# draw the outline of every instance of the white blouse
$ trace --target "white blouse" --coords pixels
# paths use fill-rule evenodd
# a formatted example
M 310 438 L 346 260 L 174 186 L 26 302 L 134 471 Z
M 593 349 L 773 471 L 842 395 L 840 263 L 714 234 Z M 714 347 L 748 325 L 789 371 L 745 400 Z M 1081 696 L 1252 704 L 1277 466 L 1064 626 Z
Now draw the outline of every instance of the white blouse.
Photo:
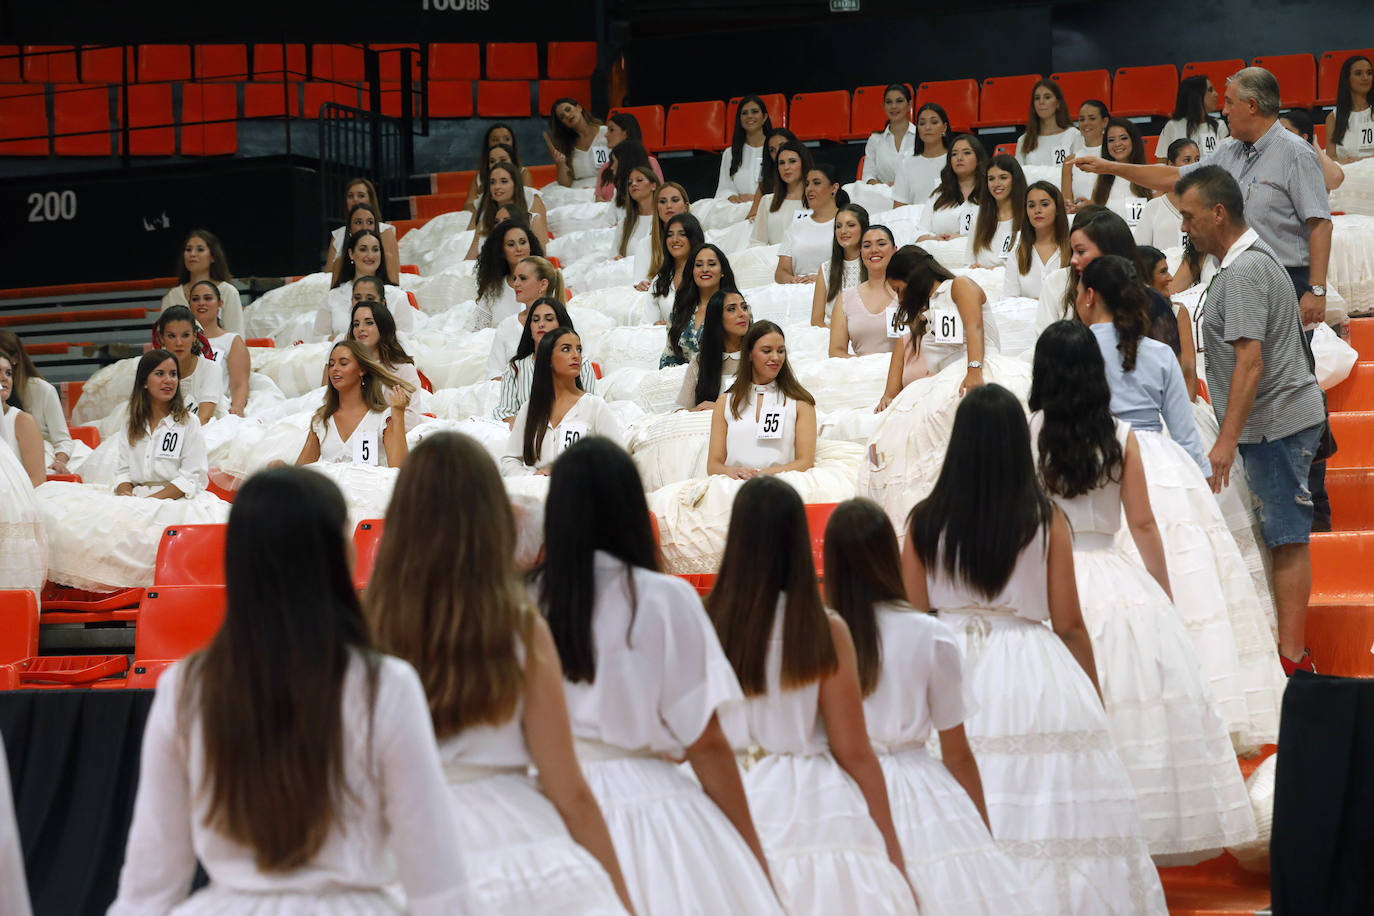
M 1332 144 L 1331 156 L 1335 157 L 1348 158 L 1365 158 L 1374 157 L 1374 107 L 1367 107 L 1360 111 L 1352 111 L 1347 120 L 1347 128 L 1342 144 Z
M 875 608 L 882 646 L 882 668 L 876 689 L 863 701 L 866 723 L 871 741 L 885 752 L 908 747 L 924 747 L 932 731 L 944 731 L 964 722 L 961 652 L 955 636 L 947 625 L 932 615 L 912 609 L 909 605 L 883 603 Z
M 989 266 L 995 264 L 1002 264 L 1007 258 L 1012 249 L 1013 240 L 1012 219 L 998 221 L 988 247 L 975 249 L 973 232 L 967 234 L 967 261 L 971 265 Z
M 517 349 L 524 325 L 519 319 L 519 303 L 517 302 L 517 313 L 504 317 L 496 326 L 496 330 L 486 364 L 486 378 L 496 379 L 501 377 Z
M 1062 267 L 1060 249 L 1056 248 L 1047 260 L 1042 261 L 1033 245 L 1031 251 L 1031 262 L 1029 270 L 1024 274 L 1020 272 L 1017 254 L 1020 242 L 1019 233 L 1005 261 L 1002 294 L 1003 298 L 1022 297 L 1038 299 L 1042 288 L 1044 276 Z
M 135 486 L 159 486 L 169 484 L 176 487 L 187 498 L 193 498 L 208 485 L 208 455 L 200 424 L 192 414 L 185 422 L 178 422 L 169 414 L 157 425 L 130 445 L 126 426 L 118 431 L 118 459 L 111 486 L 116 489 L 125 482 Z
M 893 200 L 905 204 L 922 203 L 935 193 L 939 185 L 940 176 L 947 159 L 946 154 L 931 158 L 921 154 L 904 158 L 900 161 L 893 191 Z
M 196 357 L 196 367 L 192 374 L 180 378 L 179 385 L 183 400 L 189 410 L 196 413 L 201 403 L 215 403 L 217 413 L 222 413 L 226 400 L 225 396 L 227 371 L 222 369 L 220 365 L 201 355 Z
M 574 738 L 640 753 L 682 758 L 687 748 L 696 742 L 720 706 L 743 701 L 743 693 L 695 590 L 683 579 L 636 567 L 627 570 L 625 562 L 599 550 L 594 554 L 595 590 L 592 624 L 596 669 L 594 682 L 563 683 Z
M 690 408 L 697 406 L 695 391 L 699 377 L 699 362 L 700 354 L 694 354 L 686 372 L 676 402 L 679 407 Z M 737 351 L 732 353 L 722 353 L 721 377 L 717 394 L 717 399 L 724 395 L 737 376 L 741 361 L 741 353 Z
M 211 351 L 206 355 L 213 361 L 222 377 L 224 391 L 227 397 L 230 387 L 228 360 L 229 353 L 235 339 L 242 339 L 239 334 L 232 332 L 226 332 L 215 338 L 206 337 Z
M 764 144 L 752 148 L 746 141 L 742 149 L 739 167 L 732 177 L 729 172 L 732 153 L 728 145 L 722 155 L 717 188 L 714 197 L 719 198 L 727 198 L 733 195 L 751 195 L 757 190 L 764 160 Z
M 1065 160 L 1070 156 L 1078 155 L 1084 148 L 1083 137 L 1076 127 L 1070 126 L 1060 133 L 1047 136 L 1041 135 L 1034 150 L 1028 153 L 1024 149 L 1024 134 L 1017 139 L 1015 157 L 1023 166 L 1062 166 Z
M 864 169 L 859 179 L 862 183 L 875 178 L 886 184 L 891 185 L 896 181 L 902 164 L 913 156 L 915 151 L 916 131 L 915 125 L 908 122 L 899 147 L 895 142 L 890 123 L 882 131 L 871 133 L 866 142 Z
M 751 240 L 761 245 L 780 244 L 783 240 L 786 230 L 804 208 L 802 200 L 784 199 L 776 212 L 771 212 L 770 208 L 774 198 L 774 194 L 766 194 L 761 198 L 755 219 L 754 227 L 751 234 Z
M 206 893 L 241 895 L 239 907 L 220 905 L 228 912 L 247 912 L 259 907 L 287 911 L 331 907 L 320 899 L 339 894 L 334 906 L 340 911 L 379 912 L 387 908 L 387 888 L 398 881 L 406 895 L 405 911 L 421 916 L 475 913 L 459 837 L 441 768 L 424 691 L 414 670 L 402 660 L 380 656 L 374 706 L 369 710 L 365 665 L 355 653 L 345 675 L 342 697 L 344 789 L 337 817 L 319 850 L 303 865 L 285 872 L 265 873 L 255 865 L 254 850 L 206 825 L 210 797 L 204 787 L 207 765 L 201 722 L 193 718 L 189 734 L 181 730 L 183 663 L 174 664 L 160 678 L 145 730 L 138 789 L 117 899 L 109 912 L 113 916 L 171 912 L 188 896 L 198 859 L 211 879 Z M 271 895 L 301 895 L 294 904 Z M 349 895 L 364 897 L 350 907 Z
M 1145 203 L 1140 219 L 1132 230 L 1137 245 L 1150 245 L 1163 251 L 1175 247 L 1182 247 L 1188 235 L 1181 230 L 1181 215 L 1167 194 L 1153 198 Z
M 244 327 L 240 294 L 235 286 L 227 281 L 216 282 L 222 303 L 219 315 L 219 322 L 224 329 L 244 334 Z M 170 289 L 161 299 L 161 311 L 178 304 L 190 308 L 183 285 L 178 284 Z
M 796 219 L 785 229 L 778 253 L 779 257 L 790 257 L 792 261 L 792 273 L 796 276 L 812 276 L 833 251 L 834 237 L 834 219 L 817 222 L 814 217 L 808 216 Z
M 527 476 L 551 465 L 565 449 L 587 436 L 605 436 L 623 447 L 625 443 L 625 430 L 614 412 L 606 402 L 597 395 L 583 393 L 555 427 L 551 425 L 546 429 L 535 467 L 526 466 L 523 459 L 524 436 L 528 418 L 529 400 L 521 406 L 507 442 L 505 453 L 501 457 L 502 474 L 508 476 Z
M 601 124 L 592 143 L 587 150 L 580 149 L 574 144 L 569 160 L 573 188 L 593 188 L 600 171 L 609 161 L 609 148 L 607 144 L 607 127 Z
M 830 749 L 819 704 L 820 677 L 801 686 L 782 686 L 783 632 L 787 595 L 784 591 L 777 599 L 765 656 L 766 692 L 748 697 L 737 713 L 733 708 L 728 712 L 727 720 L 731 744 L 741 750 L 754 743 L 768 754 L 791 754 L 801 756 L 827 754 Z
M 1185 119 L 1180 118 L 1167 121 L 1160 133 L 1156 148 L 1156 158 L 1161 161 L 1167 161 L 1167 150 L 1173 142 L 1186 136 L 1198 145 L 1204 159 L 1217 151 L 1222 141 L 1230 137 L 1229 127 L 1224 120 L 1215 119 L 1215 126 L 1204 120 L 1197 125 L 1191 133 L 1187 132 Z
M 751 395 L 741 404 L 741 415 L 736 418 L 731 407 L 731 398 L 723 393 L 724 413 L 727 428 L 725 465 L 761 469 L 790 463 L 796 459 L 795 439 L 797 420 L 797 401 L 785 397 L 778 389 L 776 381 L 765 385 L 753 385 Z
M 1074 167 L 1072 171 L 1071 187 L 1073 199 L 1090 200 L 1098 176 Z M 1104 157 L 1105 149 L 1105 143 L 1094 147 L 1084 147 L 1075 155 L 1084 156 Z
M 832 260 L 828 259 L 821 264 L 817 272 L 817 283 L 825 289 L 825 319 L 828 324 L 831 319 L 834 307 L 840 295 L 844 290 L 856 287 L 862 282 L 861 275 L 862 266 L 861 258 L 857 257 L 851 260 L 845 260 L 842 267 L 841 282 L 838 289 L 830 289 L 828 285 Z
M 42 438 L 52 446 L 55 453 L 60 452 L 72 455 L 74 446 L 62 407 L 60 397 L 55 387 L 44 379 L 34 376 L 27 380 L 21 396 L 24 411 L 35 418 Z
M 381 411 L 368 411 L 360 421 L 347 439 L 341 438 L 333 414 L 322 423 L 312 419 L 311 430 L 315 434 L 320 446 L 319 463 L 353 463 L 389 467 L 385 451 L 384 433 L 391 415 L 390 409 Z
M 316 334 L 333 338 L 340 338 L 346 335 L 350 325 L 353 305 L 351 284 L 347 282 L 328 291 L 323 305 L 317 312 L 314 330 Z M 384 288 L 386 305 L 392 314 L 398 331 L 408 333 L 414 330 L 414 310 L 405 291 L 399 287 L 386 284 Z
M 978 210 L 978 204 L 966 201 L 956 206 L 934 209 L 932 194 L 931 202 L 922 210 L 917 223 L 918 233 L 935 235 L 969 235 L 973 230 Z
M 499 327 L 504 320 L 518 314 L 521 310 L 521 305 L 516 297 L 513 287 L 503 279 L 495 289 L 494 293 L 477 299 L 470 331 L 475 331 L 490 327 Z

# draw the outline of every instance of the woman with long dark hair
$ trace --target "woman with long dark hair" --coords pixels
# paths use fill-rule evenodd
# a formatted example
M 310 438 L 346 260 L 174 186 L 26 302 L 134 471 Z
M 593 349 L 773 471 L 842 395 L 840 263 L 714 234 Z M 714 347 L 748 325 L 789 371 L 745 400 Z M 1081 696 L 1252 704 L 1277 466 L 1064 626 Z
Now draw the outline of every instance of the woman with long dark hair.
M 10 402 L 15 386 L 14 364 L 4 350 L 0 348 L 0 554 L 5 560 L 0 566 L 0 590 L 30 590 L 38 601 L 48 577 L 47 538 L 35 491 L 45 480 L 43 442 L 36 419 Z M 9 866 L 14 863 L 21 883 L 24 875 L 16 829 L 11 819 L 0 831 L 11 830 L 12 861 L 0 865 L 0 879 L 10 874 Z M 0 817 L 12 816 L 12 812 L 0 811 Z M 0 776 L 3 776 L 3 757 L 0 757 Z M 23 884 L 18 883 L 19 893 L 23 893 Z
M 1220 107 L 1218 90 L 1207 75 L 1195 75 L 1179 80 L 1174 109 L 1170 119 L 1160 132 L 1157 147 L 1158 162 L 1166 162 L 1165 152 L 1176 139 L 1189 138 L 1199 146 L 1204 157 L 1215 153 L 1222 142 L 1231 136 L 1225 121 L 1215 117 Z
M 1103 152 L 1107 123 L 1111 116 L 1107 105 L 1099 99 L 1088 99 L 1080 105 L 1075 125 L 1082 136 L 1082 149 L 1075 156 L 1101 156 Z M 1061 172 L 1061 186 L 1068 210 L 1072 214 L 1079 206 L 1088 203 L 1096 176 L 1070 166 Z
M 370 179 L 360 176 L 349 180 L 345 187 L 345 201 L 342 210 L 348 217 L 345 223 L 332 231 L 324 265 L 325 271 L 336 272 L 344 253 L 347 239 L 358 230 L 352 226 L 355 207 L 365 205 L 370 208 L 374 221 L 371 227 L 380 235 L 390 269 L 386 275 L 386 281 L 393 284 L 398 283 L 400 262 L 397 235 L 393 225 L 382 221 L 382 202 L 375 186 Z M 229 329 L 243 332 L 242 327 L 232 327 Z M 226 292 L 226 302 L 230 298 Z
M 1146 336 L 1148 325 L 1144 289 L 1131 262 L 1114 255 L 1101 255 L 1086 266 L 1077 285 L 1077 318 L 1091 329 L 1104 360 L 1112 414 L 1132 427 L 1140 448 L 1152 505 L 1163 523 L 1162 534 L 1177 610 L 1192 638 L 1222 714 L 1238 747 L 1251 747 L 1270 739 L 1283 683 L 1282 670 L 1254 580 L 1207 481 L 1211 469 L 1177 361 L 1168 347 Z
M 624 427 L 604 400 L 583 390 L 580 379 L 583 357 L 580 337 L 569 328 L 558 327 L 545 333 L 535 352 L 529 396 L 516 416 L 501 464 L 503 473 L 509 476 L 548 475 L 555 460 L 566 450 L 583 438 L 594 436 L 608 437 L 617 443 L 624 442 Z
M 450 431 L 425 438 L 399 475 L 386 512 L 386 528 L 364 598 L 380 647 L 414 665 L 425 687 L 463 854 L 485 912 L 551 916 L 566 913 L 590 916 L 619 912 L 631 904 L 605 822 L 577 762 L 562 689 L 562 672 L 549 628 L 532 605 L 513 563 L 517 537 L 514 512 L 494 461 L 477 441 Z M 435 513 L 434 506 L 460 506 L 466 511 Z
M 768 865 L 756 833 L 734 755 L 717 716 L 744 697 L 695 590 L 683 580 L 660 573 L 650 516 L 636 465 L 620 447 L 605 438 L 590 437 L 569 448 L 554 465 L 546 500 L 544 560 L 535 577 L 532 594 L 549 625 L 562 667 L 565 693 L 576 748 L 588 782 L 604 811 L 636 913 L 782 913 L 767 878 Z M 684 759 L 693 769 L 695 781 L 675 763 Z
M 716 292 L 709 301 L 700 342 L 701 347 L 689 365 L 676 401 L 677 406 L 695 411 L 713 409 L 721 393 L 729 388 L 738 374 L 742 355 L 742 344 L 751 324 L 751 312 L 741 293 L 733 292 Z
M 582 188 L 594 188 L 599 171 L 608 163 L 610 149 L 607 139 L 607 127 L 573 98 L 559 98 L 550 109 L 549 129 L 543 136 L 555 164 L 557 183 L 565 187 Z
M 1332 149 L 1332 157 L 1339 163 L 1347 163 L 1374 156 L 1374 90 L 1374 66 L 1368 56 L 1356 54 L 1348 57 L 1343 63 L 1338 77 L 1335 108 L 1326 118 L 1327 141 Z
M 378 363 L 402 381 L 408 384 L 413 395 L 407 409 L 407 427 L 411 427 L 421 420 L 417 409 L 418 395 L 422 388 L 422 381 L 414 360 L 397 338 L 395 321 L 377 289 L 380 285 L 375 278 L 360 278 L 355 284 L 355 298 L 350 329 L 346 338 L 361 343 Z
M 939 185 L 941 172 L 947 160 L 947 154 L 952 138 L 947 116 L 943 108 L 935 102 L 926 102 L 916 111 L 915 122 L 916 143 L 913 148 L 913 155 L 901 159 L 897 169 L 897 175 L 893 188 L 893 204 L 897 207 L 926 201 Z
M 541 296 L 531 307 L 514 354 L 503 370 L 499 397 L 494 416 L 512 426 L 521 408 L 529 398 L 534 374 L 534 354 L 543 338 L 549 331 L 561 327 L 575 332 L 575 326 L 564 305 L 559 299 Z M 583 360 L 578 379 L 582 391 L 595 393 L 595 376 L 590 360 Z
M 952 139 L 944 168 L 940 171 L 939 184 L 927 200 L 911 202 L 926 204 L 918 219 L 918 242 L 931 239 L 946 240 L 969 234 L 972 230 L 978 207 L 986 191 L 986 171 L 988 158 L 985 149 L 977 138 L 967 134 L 958 134 Z
M 1069 260 L 1069 225 L 1065 204 L 1058 188 L 1048 181 L 1036 181 L 1026 190 L 1024 209 L 1025 216 L 1010 255 L 1006 260 L 1003 277 L 1003 296 L 1039 298 L 1045 276 L 1060 269 Z
M 1235 754 L 1195 650 L 1172 603 L 1164 547 L 1151 505 L 1139 443 L 1129 424 L 1113 417 L 1103 359 L 1092 332 L 1079 322 L 1063 321 L 1051 325 L 1035 344 L 1030 426 L 1039 477 L 1070 524 L 1082 614 L 1093 645 L 1097 676 L 1115 744 L 1132 778 L 1151 856 L 1199 858 L 1253 838 L 1256 830 Z M 1139 559 L 1115 545 L 1123 511 Z
M 54 473 L 67 473 L 67 462 L 72 456 L 75 448 L 57 390 L 53 385 L 45 380 L 27 353 L 20 337 L 8 329 L 0 329 L 0 356 L 8 359 L 12 375 L 9 387 L 0 402 L 21 409 L 35 420 L 40 437 L 53 451 L 53 459 L 48 465 Z
M 968 237 L 968 260 L 971 267 L 997 268 L 1003 266 L 1012 250 L 1012 243 L 1024 222 L 1026 194 L 1026 179 L 1016 158 L 1001 153 L 989 161 L 986 171 L 986 192 L 979 204 L 978 213 L 973 230 Z
M 782 244 L 787 228 L 792 225 L 797 213 L 806 207 L 807 187 L 807 176 L 813 172 L 815 165 L 810 150 L 797 140 L 782 144 L 776 155 L 775 166 L 776 177 L 772 189 L 762 193 L 750 240 L 763 245 Z
M 470 329 L 474 331 L 499 325 L 502 320 L 519 312 L 521 308 L 514 291 L 513 278 L 517 265 L 527 257 L 544 257 L 544 248 L 538 237 L 523 223 L 507 219 L 498 224 L 484 242 L 478 256 L 476 273 L 477 283 L 476 307 Z
M 652 304 L 648 309 L 648 318 L 652 323 L 666 325 L 671 322 L 677 292 L 689 278 L 691 267 L 690 257 L 706 243 L 705 234 L 697 218 L 689 213 L 682 213 L 670 217 L 664 224 L 662 242 L 664 256 L 658 271 L 648 283 Z
M 251 366 L 246 346 L 241 335 L 224 328 L 220 319 L 224 303 L 218 285 L 206 279 L 192 284 L 190 292 L 190 311 L 197 322 L 202 342 L 207 345 L 202 355 L 216 364 L 226 396 L 227 412 L 240 417 L 244 415 L 250 391 Z M 379 277 L 359 278 L 374 281 L 380 298 L 384 293 L 384 285 Z
M 388 263 L 381 237 L 375 230 L 363 229 L 349 237 L 331 282 L 331 287 L 317 313 L 314 328 L 315 333 L 329 339 L 337 339 L 348 332 L 351 312 L 353 280 L 362 276 L 380 276 L 385 280 L 389 273 Z M 413 309 L 406 293 L 400 287 L 387 282 L 385 300 L 397 321 L 398 329 L 407 333 L 414 329 Z
M 1083 138 L 1073 123 L 1063 92 L 1058 83 L 1049 79 L 1040 79 L 1033 85 L 1025 130 L 1016 143 L 1015 158 L 1024 166 L 1062 166 L 1065 161 L 1083 150 Z
M 710 300 L 718 291 L 737 292 L 737 285 L 728 259 L 717 245 L 704 243 L 693 249 L 686 262 L 690 267 L 690 282 L 681 282 L 674 296 L 672 311 L 667 330 L 667 344 L 659 362 L 660 369 L 670 366 L 686 364 L 699 350 L 701 333 L 705 325 L 705 313 Z
M 390 887 L 399 881 L 412 912 L 470 912 L 469 877 L 447 795 L 422 686 L 409 664 L 374 651 L 348 566 L 345 501 L 333 483 L 312 472 L 284 468 L 261 473 L 244 483 L 229 516 L 224 557 L 227 590 L 223 625 L 208 647 L 163 671 L 145 731 L 137 796 L 113 915 L 171 911 L 188 898 L 198 860 L 210 879 L 185 908 L 233 914 L 307 911 L 321 907 L 366 915 L 397 912 Z
M 676 216 L 690 214 L 690 196 L 684 186 L 677 182 L 666 182 L 660 181 L 654 194 L 654 221 L 649 231 L 648 248 L 648 268 L 635 286 L 637 290 L 646 291 L 660 272 L 666 258 L 670 258 L 665 248 L 667 222 Z M 635 256 L 643 256 L 643 243 Z M 643 265 L 637 265 L 637 269 L 643 269 Z
M 1105 139 L 1102 149 L 1102 157 L 1108 161 L 1146 164 L 1146 155 L 1144 141 L 1139 130 L 1133 122 L 1123 118 L 1111 118 L 1104 133 Z M 1099 174 L 1094 182 L 1090 198 L 1092 203 L 1104 205 L 1111 199 L 1133 197 L 1150 200 L 1155 192 L 1146 187 L 1116 180 L 1116 176 L 1108 174 Z M 1072 162 L 1066 162 L 1064 169 L 1072 169 Z
M 663 181 L 662 169 L 656 157 L 649 155 L 644 143 L 642 129 L 636 116 L 628 112 L 618 112 L 607 117 L 606 128 L 606 143 L 610 151 L 609 161 L 599 170 L 593 198 L 601 202 L 614 200 L 618 207 L 623 205 L 624 189 L 624 180 L 630 170 L 641 165 L 646 166 L 652 170 L 658 183 Z
M 224 377 L 219 367 L 203 355 L 203 347 L 197 332 L 197 324 L 190 310 L 183 306 L 173 306 L 161 313 L 154 327 L 154 344 L 172 353 L 178 362 L 178 376 L 182 396 L 189 410 L 198 417 L 200 424 L 208 423 L 224 406 Z
M 963 723 L 978 760 L 993 838 L 1020 868 L 1029 887 L 1026 901 L 1048 913 L 1165 913 L 1166 906 L 1157 871 L 1150 860 L 1128 772 L 1114 748 L 1097 687 L 1094 651 L 1080 613 L 1069 524 L 1037 484 L 1024 409 L 1016 397 L 998 385 L 983 385 L 959 403 L 941 472 L 932 493 L 910 510 L 901 567 L 909 603 L 918 610 L 935 611 L 954 632 L 965 660 L 965 694 L 974 710 Z
M 513 163 L 520 170 L 530 203 L 537 192 L 533 189 L 529 171 L 523 164 L 519 151 L 518 140 L 508 123 L 496 122 L 488 127 L 480 144 L 480 150 L 473 176 L 467 189 L 465 209 L 475 211 L 484 191 L 489 168 L 496 161 L 507 161 Z M 494 156 L 499 149 L 503 155 Z
M 295 463 L 301 465 L 316 463 L 349 463 L 382 467 L 401 467 L 407 453 L 405 413 L 415 389 L 382 365 L 363 343 L 347 338 L 338 342 L 331 350 L 325 367 L 326 389 L 323 403 L 311 417 L 309 434 Z
M 891 914 L 916 913 L 883 776 L 866 731 L 854 649 L 848 628 L 840 617 L 828 614 L 818 591 L 804 505 L 794 489 L 781 480 L 762 478 L 746 481 L 735 496 L 720 572 L 705 605 L 746 699 L 738 729 L 730 732 L 736 746 L 757 746 L 763 755 L 749 770 L 744 780 L 765 852 L 769 855 L 777 888 L 793 915 L 851 912 Z
M 907 603 L 897 541 L 890 519 L 877 504 L 864 499 L 851 499 L 835 507 L 824 533 L 824 594 L 827 606 L 846 623 L 852 640 L 866 726 L 885 778 L 895 828 L 903 850 L 906 873 L 917 894 L 923 916 L 996 916 L 1025 909 L 1026 881 L 988 833 L 986 806 L 978 767 L 963 727 L 965 716 L 960 650 L 951 630 L 934 616 L 917 611 Z M 940 760 L 926 752 L 931 730 L 939 732 Z
M 763 196 L 774 193 L 778 188 L 779 180 L 777 165 L 777 157 L 782 147 L 788 143 L 796 143 L 800 142 L 794 133 L 785 128 L 776 127 L 768 131 L 761 168 L 761 175 L 748 216 L 749 221 L 754 221 L 759 211 Z
M 840 187 L 835 168 L 827 163 L 815 164 L 806 175 L 804 188 L 806 209 L 811 211 L 809 216 L 800 215 L 783 231 L 774 278 L 775 283 L 814 283 L 817 271 L 834 245 L 834 220 L 839 208 L 849 205 L 849 195 Z
M 37 487 L 45 481 L 43 440 L 35 417 L 23 409 L 16 401 L 16 361 L 8 352 L 0 351 L 0 447 L 8 450 L 20 464 L 28 478 L 31 487 Z
M 238 290 L 231 282 L 232 277 L 226 255 L 218 238 L 207 229 L 193 229 L 186 237 L 183 247 L 181 263 L 175 271 L 179 283 L 163 296 L 160 308 L 164 310 L 175 305 L 189 306 L 192 285 L 206 279 L 215 284 L 224 303 L 221 320 L 225 329 L 244 334 L 241 299 Z M 343 247 L 341 234 L 339 247 Z M 333 265 L 332 257 L 328 264 Z
M 869 229 L 869 212 L 860 205 L 852 202 L 838 208 L 834 218 L 829 261 L 823 262 L 815 275 L 816 288 L 813 297 L 811 323 L 817 327 L 828 327 L 835 304 L 843 291 L 857 286 L 867 277 L 860 253 L 861 236 Z
M 740 345 L 741 355 L 738 373 L 726 397 L 720 397 L 714 405 L 707 465 L 709 474 L 743 479 L 786 472 L 809 470 L 814 464 L 817 429 L 814 397 L 797 381 L 788 361 L 783 330 L 772 321 L 757 321 L 751 326 Z
M 894 237 L 890 229 L 882 225 L 870 225 L 861 235 L 858 248 L 863 280 L 855 286 L 842 290 L 836 307 L 831 314 L 829 353 L 830 358 L 844 358 L 850 355 L 861 356 L 893 350 L 900 330 L 894 322 L 898 296 L 889 281 L 890 261 L 896 250 Z
M 639 165 L 631 169 L 626 181 L 619 228 L 617 232 L 616 259 L 632 256 L 635 248 L 642 244 L 647 246 L 654 227 L 655 208 L 659 179 L 647 165 Z
M 727 199 L 732 203 L 741 203 L 753 199 L 758 188 L 765 157 L 764 151 L 765 141 L 773 127 L 769 113 L 761 98 L 756 95 L 745 95 L 738 104 L 729 148 L 722 153 L 720 173 L 714 197 Z
M 498 225 L 506 220 L 514 220 L 528 226 L 543 246 L 548 244 L 548 233 L 544 204 L 541 198 L 536 198 L 533 205 L 528 205 L 519 169 L 509 162 L 497 162 L 490 169 L 485 192 L 472 215 L 467 228 L 475 233 L 464 260 L 476 260 L 486 238 L 493 233 Z
M 896 181 L 903 162 L 914 155 L 916 144 L 916 126 L 912 122 L 912 98 L 910 88 L 904 84 L 888 84 L 883 93 L 883 109 L 888 121 L 882 130 L 871 133 L 866 142 L 863 173 L 859 177 L 859 181 L 869 184 L 886 184 L 890 186 Z

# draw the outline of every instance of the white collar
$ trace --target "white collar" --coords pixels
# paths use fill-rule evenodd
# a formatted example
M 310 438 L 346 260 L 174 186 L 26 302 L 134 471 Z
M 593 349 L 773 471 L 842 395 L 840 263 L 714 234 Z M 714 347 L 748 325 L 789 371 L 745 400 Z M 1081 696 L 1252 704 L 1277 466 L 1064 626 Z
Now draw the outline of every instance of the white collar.
M 1221 260 L 1220 267 L 1224 269 L 1230 266 L 1239 255 L 1250 248 L 1259 238 L 1257 232 L 1252 228 L 1248 228 L 1232 245 Z
M 915 125 L 908 121 L 908 129 L 903 135 L 904 143 L 906 139 L 913 136 L 915 131 Z M 893 136 L 891 122 L 888 122 L 883 131 L 883 135 L 889 137 Z

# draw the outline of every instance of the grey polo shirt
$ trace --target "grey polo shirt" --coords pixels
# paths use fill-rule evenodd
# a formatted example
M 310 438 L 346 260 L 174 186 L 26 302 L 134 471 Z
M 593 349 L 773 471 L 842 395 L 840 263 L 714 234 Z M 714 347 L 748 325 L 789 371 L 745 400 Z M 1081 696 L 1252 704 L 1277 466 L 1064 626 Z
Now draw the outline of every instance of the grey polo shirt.
M 1202 300 L 1202 329 L 1207 355 L 1205 367 L 1209 398 L 1218 421 L 1224 421 L 1236 359 L 1233 343 L 1241 338 L 1260 341 L 1263 366 L 1257 386 L 1255 400 L 1239 438 L 1241 444 L 1254 444 L 1266 438 L 1274 441 L 1325 421 L 1323 400 L 1304 346 L 1298 301 L 1289 275 L 1275 260 L 1272 249 L 1251 230 L 1233 244 Z
M 1288 131 L 1276 120 L 1269 130 L 1251 146 L 1233 138 L 1224 141 L 1215 153 L 1198 163 L 1181 167 L 1179 176 L 1185 176 L 1202 165 L 1219 165 L 1236 179 L 1243 193 L 1245 218 L 1274 253 L 1284 268 L 1306 268 L 1310 262 L 1307 220 L 1313 218 L 1331 219 L 1330 206 L 1319 158 L 1315 150 L 1299 136 Z

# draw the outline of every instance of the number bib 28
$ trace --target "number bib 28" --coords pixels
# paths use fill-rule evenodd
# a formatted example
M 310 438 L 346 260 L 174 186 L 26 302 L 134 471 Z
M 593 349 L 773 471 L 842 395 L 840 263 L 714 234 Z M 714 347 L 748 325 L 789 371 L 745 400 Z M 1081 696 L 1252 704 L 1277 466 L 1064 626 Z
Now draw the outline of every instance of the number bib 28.
M 377 466 L 379 462 L 379 448 L 377 431 L 357 432 L 352 439 L 353 451 L 353 464 Z
M 965 335 L 962 319 L 957 310 L 931 310 L 928 318 L 934 342 L 942 344 L 951 344 L 960 345 L 965 343 Z
M 164 428 L 160 433 L 155 430 L 156 444 L 154 459 L 179 459 L 184 442 L 186 431 L 185 425 L 178 424 L 170 428 Z

